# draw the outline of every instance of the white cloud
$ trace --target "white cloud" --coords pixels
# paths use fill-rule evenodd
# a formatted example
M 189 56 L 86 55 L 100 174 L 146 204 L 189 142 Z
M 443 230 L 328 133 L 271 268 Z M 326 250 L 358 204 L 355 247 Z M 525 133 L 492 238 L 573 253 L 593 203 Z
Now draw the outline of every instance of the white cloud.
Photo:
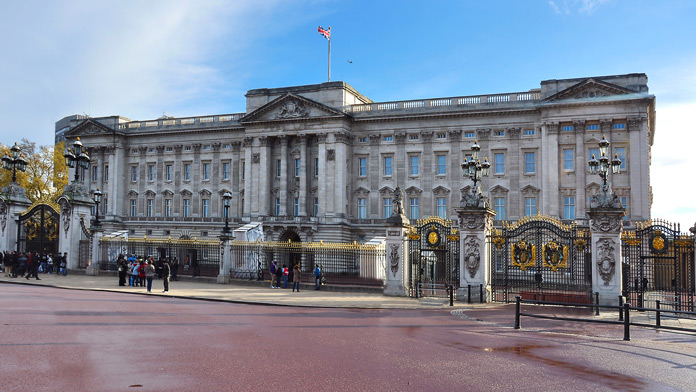
M 568 15 L 576 11 L 580 14 L 584 14 L 591 15 L 599 9 L 603 5 L 610 2 L 612 0 L 560 0 L 560 4 L 553 0 L 549 0 L 548 3 L 554 12 L 559 15 Z

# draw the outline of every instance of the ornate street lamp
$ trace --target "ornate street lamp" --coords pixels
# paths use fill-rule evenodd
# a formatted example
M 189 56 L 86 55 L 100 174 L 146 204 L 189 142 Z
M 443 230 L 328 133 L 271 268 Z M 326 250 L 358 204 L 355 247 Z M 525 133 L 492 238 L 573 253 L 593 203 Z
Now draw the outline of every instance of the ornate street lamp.
M 225 226 L 223 229 L 223 233 L 225 234 L 229 234 L 230 230 L 228 223 L 229 221 L 229 213 L 230 203 L 232 198 L 232 194 L 228 191 L 224 191 L 226 192 L 222 195 L 223 201 L 225 220 Z
M 602 139 L 599 143 L 599 152 L 600 156 L 598 160 L 593 154 L 588 163 L 590 174 L 599 174 L 602 180 L 601 191 L 598 195 L 591 197 L 591 207 L 602 208 L 613 207 L 611 208 L 621 207 L 620 201 L 610 188 L 608 181 L 608 175 L 610 168 L 613 174 L 620 174 L 622 162 L 616 153 L 611 162 L 608 155 L 608 149 L 610 144 L 603 135 Z
M 464 200 L 466 207 L 479 207 L 482 199 L 485 204 L 488 200 L 482 196 L 480 189 L 477 187 L 477 183 L 481 181 L 483 177 L 487 177 L 489 173 L 490 165 L 486 157 L 482 163 L 479 158 L 479 155 L 481 148 L 479 144 L 475 141 L 471 148 L 472 152 L 472 156 L 466 158 L 465 161 L 460 164 L 465 177 L 470 178 L 473 182 L 473 187 L 470 195 L 465 195 Z
M 64 156 L 66 165 L 70 168 L 75 168 L 75 173 L 74 182 L 78 182 L 80 175 L 80 171 L 89 168 L 90 158 L 84 150 L 83 146 L 78 137 L 74 143 L 73 144 L 73 149 L 67 148 Z
M 99 217 L 99 205 L 102 199 L 103 193 L 97 188 L 96 190 L 92 192 L 93 194 L 93 200 L 96 205 L 95 216 L 95 226 L 100 226 Z
M 6 170 L 12 170 L 12 182 L 16 182 L 16 171 L 18 170 L 22 172 L 26 171 L 27 161 L 23 157 L 20 152 L 20 148 L 15 141 L 14 145 L 11 149 L 12 157 L 5 155 L 2 158 L 3 163 Z

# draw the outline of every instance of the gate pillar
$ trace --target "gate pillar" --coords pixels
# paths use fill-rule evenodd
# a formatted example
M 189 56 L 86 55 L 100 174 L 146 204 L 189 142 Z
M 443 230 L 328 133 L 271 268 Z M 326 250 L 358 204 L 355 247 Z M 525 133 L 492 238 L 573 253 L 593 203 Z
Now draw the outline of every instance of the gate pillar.
M 394 192 L 393 204 L 394 208 L 392 216 L 387 219 L 386 242 L 387 262 L 385 266 L 385 273 L 386 279 L 383 294 L 393 296 L 408 296 L 407 284 L 410 280 L 410 271 L 405 266 L 409 265 L 409 261 L 408 240 L 406 236 L 410 222 L 403 212 L 403 208 L 401 203 L 402 197 L 400 188 L 398 186 Z
M 65 186 L 63 192 L 57 201 L 61 208 L 61 232 L 59 235 L 59 253 L 63 254 L 67 252 L 66 266 L 67 270 L 79 268 L 80 249 L 79 245 L 81 239 L 87 239 L 86 226 L 91 220 L 92 214 L 91 209 L 95 204 L 92 200 L 88 188 L 81 184 L 74 183 Z
M 27 209 L 31 205 L 31 201 L 26 196 L 26 190 L 13 181 L 10 184 L 2 188 L 0 198 L 0 251 L 10 251 L 17 250 L 17 241 L 19 228 L 17 222 L 21 213 Z
M 593 292 L 599 293 L 599 299 L 600 305 L 619 305 L 619 297 L 622 293 L 622 257 L 621 234 L 623 230 L 622 218 L 625 214 L 624 208 L 590 208 L 588 212 L 590 219 L 592 254 L 592 282 Z
M 93 276 L 99 275 L 100 266 L 99 259 L 100 252 L 99 251 L 99 244 L 101 239 L 103 235 L 103 231 L 100 226 L 96 226 L 91 228 L 90 249 L 90 254 L 89 263 L 86 269 L 86 275 Z
M 224 284 L 228 284 L 230 281 L 231 259 L 231 242 L 233 237 L 226 234 L 224 234 L 219 237 L 220 241 L 220 253 L 221 257 L 219 274 L 217 278 L 217 283 Z M 271 277 L 271 281 L 272 279 L 275 277 Z
M 486 239 L 491 231 L 495 212 L 488 207 L 464 207 L 455 209 L 459 218 L 460 242 L 460 286 L 457 293 L 457 299 L 475 302 L 490 302 L 491 298 L 489 253 L 486 247 Z M 467 298 L 470 292 L 472 298 Z

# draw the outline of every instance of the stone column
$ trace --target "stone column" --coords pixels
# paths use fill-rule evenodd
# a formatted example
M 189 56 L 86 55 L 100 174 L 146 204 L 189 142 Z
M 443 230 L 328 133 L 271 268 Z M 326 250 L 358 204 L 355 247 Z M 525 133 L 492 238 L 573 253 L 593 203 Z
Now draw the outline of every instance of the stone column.
M 317 197 L 319 198 L 319 207 L 317 216 L 325 216 L 327 211 L 328 187 L 327 181 L 326 179 L 333 176 L 333 172 L 329 166 L 327 159 L 328 152 L 326 144 L 327 137 L 327 133 L 321 133 L 317 134 L 317 147 L 319 162 L 319 166 L 321 169 L 320 174 L 320 178 L 317 183 L 318 187 Z M 333 154 L 335 154 L 334 150 Z
M 240 183 L 244 183 L 244 199 L 242 215 L 244 217 L 250 217 L 252 209 L 252 200 L 257 196 L 253 194 L 252 175 L 252 146 L 253 138 L 247 136 L 243 141 L 244 165 L 243 169 L 244 173 L 243 179 Z
M 490 279 L 490 266 L 489 253 L 486 248 L 486 239 L 492 228 L 495 212 L 486 206 L 486 202 L 479 207 L 467 206 L 463 200 L 464 207 L 454 208 L 459 218 L 460 242 L 460 280 L 457 295 L 458 300 L 466 301 L 469 293 L 468 285 L 471 285 L 471 302 L 490 302 L 491 298 Z M 480 298 L 482 284 L 484 299 Z
M 592 280 L 593 292 L 599 293 L 599 301 L 601 305 L 618 305 L 618 298 L 621 294 L 622 276 L 621 234 L 623 229 L 622 221 L 625 211 L 621 208 L 601 207 L 599 208 L 590 208 L 588 212 L 590 220 L 592 255 Z
M 392 216 L 387 219 L 386 242 L 387 261 L 385 267 L 386 277 L 385 287 L 383 293 L 390 296 L 408 296 L 407 287 L 407 283 L 410 279 L 410 272 L 405 266 L 409 265 L 408 239 L 405 233 L 408 231 L 409 221 L 403 213 L 401 189 L 397 187 L 394 193 Z
M 88 188 L 80 183 L 73 183 L 64 187 L 63 194 L 56 200 L 61 208 L 61 228 L 59 236 L 59 250 L 60 254 L 67 253 L 66 267 L 68 270 L 73 269 L 77 269 L 79 265 L 79 244 L 81 239 L 86 238 L 83 232 L 82 224 L 88 224 L 91 213 L 91 209 L 94 205 Z M 82 221 L 87 218 L 87 222 Z
M 280 207 L 279 216 L 285 216 L 290 215 L 287 213 L 288 203 L 288 196 L 287 198 L 289 184 L 288 181 L 288 137 L 285 135 L 281 135 L 279 138 L 281 146 L 281 153 L 280 159 L 281 171 L 279 192 L 278 196 L 280 200 Z
M 544 166 L 544 172 L 542 180 L 542 199 L 540 212 L 547 215 L 560 216 L 560 210 L 559 206 L 560 200 L 559 185 L 558 144 L 558 135 L 559 123 L 547 123 L 542 125 L 542 154 L 541 161 Z
M 99 251 L 100 247 L 100 241 L 103 235 L 103 230 L 101 226 L 91 227 L 90 250 L 90 259 L 87 266 L 86 271 L 86 275 L 93 276 L 99 275 L 99 268 L 100 256 L 101 256 Z
M 0 196 L 0 250 L 4 250 L 8 251 L 17 250 L 17 243 L 18 223 L 19 215 L 25 211 L 31 204 L 30 200 L 26 196 L 26 190 L 13 181 L 2 189 Z
M 259 195 L 258 193 L 259 204 L 258 208 L 259 216 L 270 216 L 271 196 L 271 188 L 272 162 L 272 156 L 270 142 L 269 138 L 264 136 L 259 138 L 259 142 L 260 146 L 259 151 Z
M 232 236 L 222 233 L 224 234 L 219 237 L 220 241 L 220 253 L 221 257 L 220 264 L 220 269 L 219 274 L 217 278 L 217 283 L 226 284 L 230 282 L 231 259 L 231 242 L 233 238 Z
M 307 139 L 308 139 L 306 135 L 302 135 L 298 137 L 300 144 L 300 166 L 299 189 L 299 216 L 307 216 L 306 210 L 307 198 L 307 189 L 309 180 L 308 176 L 307 167 L 308 167 L 307 162 L 308 157 L 307 150 Z

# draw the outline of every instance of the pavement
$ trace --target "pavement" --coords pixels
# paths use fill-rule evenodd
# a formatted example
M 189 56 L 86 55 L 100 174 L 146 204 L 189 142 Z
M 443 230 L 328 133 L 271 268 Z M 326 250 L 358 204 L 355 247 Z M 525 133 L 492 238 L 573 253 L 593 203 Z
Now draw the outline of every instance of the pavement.
M 164 294 L 162 280 L 153 280 L 152 294 L 147 294 L 145 287 L 118 286 L 118 277 L 112 273 L 101 274 L 97 276 L 88 276 L 82 271 L 71 271 L 67 276 L 40 274 L 41 280 L 5 277 L 4 273 L 0 274 L 0 283 L 45 286 L 65 289 L 128 293 L 136 295 L 153 296 L 161 296 L 223 302 L 281 306 L 328 308 L 371 309 L 450 310 L 456 316 L 508 327 L 514 324 L 514 304 L 491 303 L 485 304 L 454 301 L 454 306 L 449 306 L 449 301 L 445 299 L 419 299 L 404 297 L 386 296 L 379 290 L 368 288 L 329 286 L 317 291 L 313 285 L 302 284 L 300 292 L 293 292 L 291 288 L 285 289 L 271 289 L 269 281 L 232 280 L 229 284 L 217 284 L 214 278 L 186 277 L 182 280 L 170 282 L 170 291 Z M 550 306 L 523 306 L 523 312 L 552 316 L 583 318 L 598 320 L 618 321 L 618 311 L 603 309 L 597 317 L 591 309 Z M 553 324 L 560 322 L 522 317 L 522 325 L 538 330 L 554 330 Z M 661 324 L 678 327 L 696 329 L 696 319 L 677 319 L 669 318 L 664 315 Z M 631 322 L 655 325 L 654 312 L 634 312 L 631 313 Z M 574 324 L 564 323 L 565 327 L 556 331 L 567 333 L 579 328 L 588 329 L 589 323 Z M 612 329 L 622 328 L 614 325 Z

